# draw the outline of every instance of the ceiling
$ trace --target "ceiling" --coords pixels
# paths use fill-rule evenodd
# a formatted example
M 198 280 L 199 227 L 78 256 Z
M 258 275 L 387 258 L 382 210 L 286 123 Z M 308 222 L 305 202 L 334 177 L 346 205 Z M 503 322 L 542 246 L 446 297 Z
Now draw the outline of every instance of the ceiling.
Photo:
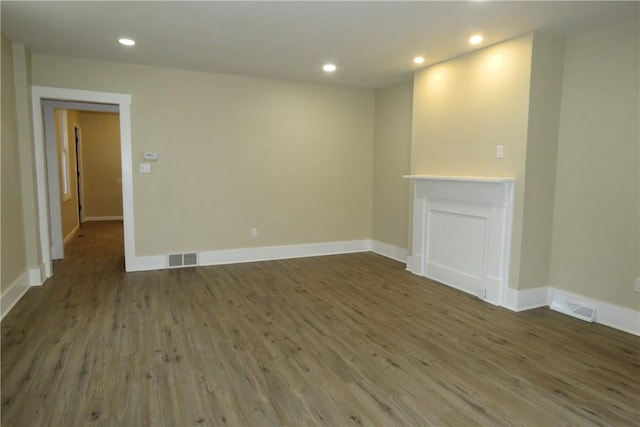
M 365 1 L 340 2 L 202 1 L 138 1 L 134 2 L 56 1 L 32 2 L 1 0 L 1 32 L 11 40 L 25 44 L 32 52 L 174 68 L 300 81 L 326 83 L 365 88 L 378 88 L 407 79 L 418 67 L 412 63 L 413 56 L 422 55 L 426 60 L 422 67 L 510 38 L 536 30 L 569 35 L 638 15 L 640 2 L 589 1 L 585 2 L 555 1 L 443 1 L 439 2 Z M 484 34 L 485 42 L 478 47 L 469 45 L 467 38 L 477 32 Z M 117 39 L 124 36 L 136 39 L 137 45 L 129 48 L 118 45 Z M 339 68 L 333 75 L 322 72 L 321 65 L 333 61 Z

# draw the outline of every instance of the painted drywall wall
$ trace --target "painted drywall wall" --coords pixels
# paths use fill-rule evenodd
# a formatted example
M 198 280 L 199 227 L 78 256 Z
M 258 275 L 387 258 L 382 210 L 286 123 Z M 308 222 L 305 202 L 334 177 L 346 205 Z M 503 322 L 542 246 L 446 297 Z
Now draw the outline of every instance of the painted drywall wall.
M 563 72 L 564 38 L 534 32 L 532 56 L 526 154 L 523 221 L 522 219 L 522 238 L 520 270 L 518 284 L 519 290 L 548 286 L 549 276 L 556 170 L 556 164 Z
M 67 110 L 55 109 L 56 136 L 58 165 L 58 175 L 60 206 L 62 226 L 62 235 L 65 242 L 69 241 L 77 231 L 79 226 L 78 201 L 76 161 L 76 156 L 74 144 L 74 126 L 79 126 L 79 116 L 77 111 L 73 110 Z M 68 173 L 67 175 L 68 183 L 68 193 L 66 196 L 63 191 L 63 146 L 65 136 L 67 140 L 68 151 L 67 158 Z M 66 114 L 66 122 L 61 118 Z
M 208 250 L 366 239 L 371 236 L 371 220 L 374 100 L 374 91 L 206 73 L 201 73 L 34 54 L 32 58 L 33 84 L 39 85 L 132 94 L 132 140 L 135 172 L 145 150 L 159 152 L 160 160 L 153 163 L 151 175 L 134 174 L 135 235 L 137 255 L 154 255 L 183 250 Z M 250 238 L 251 227 L 258 227 L 258 238 Z
M 551 286 L 631 309 L 640 309 L 640 294 L 633 292 L 634 278 L 640 273 L 639 186 L 639 116 L 640 36 L 637 19 L 602 28 L 566 39 L 560 130 L 558 151 L 550 281 Z
M 123 213 L 122 200 L 122 185 L 119 113 L 94 112 L 80 111 L 79 116 L 82 143 L 81 162 L 83 182 L 83 214 L 86 219 L 94 219 L 114 217 L 122 217 Z
M 372 238 L 377 241 L 393 245 L 404 249 L 408 248 L 408 231 L 410 196 L 409 181 L 401 177 L 410 171 L 411 153 L 411 133 L 413 80 L 378 90 L 375 94 L 375 116 L 373 184 Z
M 533 34 L 528 34 L 427 68 L 414 74 L 411 165 L 411 174 L 462 176 L 515 177 L 514 213 L 509 287 L 518 288 L 522 234 L 529 97 Z M 504 159 L 496 159 L 496 145 L 504 145 Z
M 27 270 L 27 262 L 25 248 L 19 148 L 18 122 L 17 115 L 14 73 L 13 47 L 10 41 L 1 35 L 1 134 L 0 153 L 1 189 L 2 199 L 0 216 L 1 226 L 0 258 L 1 262 L 0 273 L 0 288 L 3 293 Z
M 13 58 L 17 117 L 20 161 L 24 233 L 27 262 L 29 269 L 38 271 L 40 269 L 41 257 L 39 241 L 38 220 L 35 173 L 33 169 L 34 150 L 33 137 L 33 126 L 31 102 L 31 54 L 24 44 L 13 42 Z M 38 285 L 43 278 L 37 279 L 38 274 L 31 274 L 33 283 Z

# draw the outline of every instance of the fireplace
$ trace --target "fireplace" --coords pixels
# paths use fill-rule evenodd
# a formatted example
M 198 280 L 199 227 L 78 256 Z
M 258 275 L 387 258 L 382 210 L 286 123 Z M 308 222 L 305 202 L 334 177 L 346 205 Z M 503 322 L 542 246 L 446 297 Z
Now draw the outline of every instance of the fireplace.
M 407 269 L 415 274 L 427 277 L 476 296 L 495 305 L 502 305 L 508 281 L 514 178 L 457 177 L 443 176 L 407 175 L 414 183 L 413 214 L 413 239 L 412 254 L 407 260 Z

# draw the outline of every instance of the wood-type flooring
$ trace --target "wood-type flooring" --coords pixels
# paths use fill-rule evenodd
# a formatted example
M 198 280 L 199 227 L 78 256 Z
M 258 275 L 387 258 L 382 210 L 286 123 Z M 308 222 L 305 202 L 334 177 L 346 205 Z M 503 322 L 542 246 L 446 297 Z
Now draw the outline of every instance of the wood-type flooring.
M 1 426 L 313 426 L 375 425 L 380 426 L 543 426 L 640 425 L 640 338 L 597 324 L 590 324 L 543 308 L 519 313 L 492 306 L 456 290 L 406 272 L 402 264 L 371 253 L 365 253 L 125 274 L 121 222 L 84 223 L 79 237 L 67 246 L 67 257 L 54 265 L 55 275 L 42 286 L 31 288 L 1 323 Z

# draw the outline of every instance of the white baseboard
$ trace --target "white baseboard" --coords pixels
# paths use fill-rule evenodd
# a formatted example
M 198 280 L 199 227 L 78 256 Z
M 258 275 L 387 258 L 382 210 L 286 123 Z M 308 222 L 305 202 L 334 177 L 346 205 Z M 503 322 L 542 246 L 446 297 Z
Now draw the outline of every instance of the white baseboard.
M 373 252 L 386 257 L 407 264 L 407 249 L 375 240 L 372 240 L 370 250 Z
M 596 313 L 595 322 L 629 333 L 640 336 L 640 311 L 626 308 L 598 300 L 593 299 L 556 288 L 549 288 L 549 302 L 555 297 L 560 297 L 570 301 L 582 304 L 596 309 Z
M 29 285 L 31 286 L 39 286 L 43 284 L 46 279 L 46 274 L 45 265 L 43 262 L 38 268 L 28 269 Z
M 63 245 L 65 245 L 75 237 L 78 232 L 80 228 L 80 225 L 79 222 L 63 240 Z
M 407 255 L 406 266 L 406 270 L 412 273 L 417 275 L 421 275 L 422 271 L 422 270 L 419 266 L 419 264 L 420 258 L 412 255 Z
M 162 255 L 154 255 L 152 256 L 136 256 L 131 260 L 127 260 L 126 265 L 126 271 L 128 272 L 145 271 L 158 270 L 167 268 L 166 263 L 166 256 Z
M 7 314 L 26 292 L 29 288 L 29 281 L 28 272 L 25 272 L 18 277 L 7 289 L 0 297 L 0 320 Z
M 214 251 L 206 251 L 200 252 L 199 257 L 200 265 L 214 265 L 247 262 L 264 261 L 282 259 L 308 257 L 368 251 L 370 248 L 370 240 L 360 240 L 358 241 L 348 241 L 293 245 L 237 249 Z
M 319 256 L 369 251 L 371 247 L 371 240 L 357 240 L 351 241 L 333 242 L 263 247 L 222 250 L 202 251 L 198 253 L 199 266 L 204 266 L 239 263 Z M 127 271 L 141 271 L 166 269 L 166 255 L 136 256 L 134 261 L 127 265 Z
M 31 286 L 39 286 L 43 284 L 46 279 L 46 268 L 44 262 L 37 268 L 28 269 L 14 281 L 0 297 L 0 319 L 2 319 L 15 305 L 22 297 Z
M 513 311 L 521 311 L 535 308 L 548 306 L 554 297 L 558 297 L 596 309 L 596 313 L 595 322 L 629 333 L 640 336 L 640 311 L 626 308 L 559 289 L 550 287 L 541 287 L 519 291 L 509 288 L 505 291 L 503 306 Z
M 123 220 L 123 216 L 102 216 L 90 217 L 86 216 L 83 218 L 84 222 L 99 221 L 108 221 L 119 220 Z
M 506 289 L 502 305 L 510 310 L 518 312 L 535 308 L 547 306 L 549 302 L 548 291 L 548 287 L 539 287 L 537 288 L 528 289 L 520 291 L 509 288 Z

